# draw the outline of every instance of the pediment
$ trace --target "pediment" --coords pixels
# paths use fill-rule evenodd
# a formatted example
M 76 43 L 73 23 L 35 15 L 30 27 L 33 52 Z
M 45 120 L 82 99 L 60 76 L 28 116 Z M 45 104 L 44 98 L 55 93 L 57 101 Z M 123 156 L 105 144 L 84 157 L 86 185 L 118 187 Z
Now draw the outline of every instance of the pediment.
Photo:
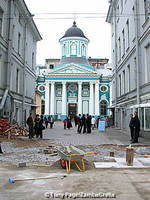
M 54 73 L 61 74 L 88 74 L 86 73 L 90 74 L 92 74 L 90 73 L 96 74 L 96 71 L 92 70 L 93 69 L 88 69 L 88 65 L 87 67 L 79 66 L 81 65 L 72 64 L 68 64 L 58 69 L 54 69 L 51 73 L 52 75 L 53 73 L 56 74 Z

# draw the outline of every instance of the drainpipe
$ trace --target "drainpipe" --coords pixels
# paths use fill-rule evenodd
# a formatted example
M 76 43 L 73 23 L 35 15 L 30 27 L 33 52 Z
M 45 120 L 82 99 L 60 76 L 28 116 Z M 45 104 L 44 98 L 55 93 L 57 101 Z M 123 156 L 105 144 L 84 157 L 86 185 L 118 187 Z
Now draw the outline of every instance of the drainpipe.
M 9 9 L 8 16 L 9 14 L 8 20 L 9 18 L 8 23 L 8 46 L 7 55 L 7 59 L 6 63 L 7 61 L 6 76 L 6 91 L 4 93 L 4 98 L 6 101 L 7 96 L 6 95 L 7 92 L 7 95 L 10 90 L 10 84 L 11 76 L 12 58 L 12 47 L 13 31 L 13 19 L 14 7 L 13 3 L 14 5 L 14 0 L 10 0 L 9 3 Z M 8 112 L 10 112 L 9 119 L 11 122 L 12 118 L 12 113 L 14 109 L 13 110 L 14 106 L 14 102 L 12 100 L 11 105 L 11 110 Z M 2 103 L 4 103 L 3 101 Z M 4 106 L 3 104 L 2 106 Z
M 8 28 L 9 26 L 8 35 L 8 47 L 7 62 L 7 76 L 6 85 L 6 89 L 7 87 L 9 91 L 10 89 L 10 85 L 11 69 L 11 63 L 12 49 L 12 45 L 13 29 L 13 2 L 15 1 L 11 0 L 10 0 L 10 4 L 8 5 L 10 5 L 9 10 L 9 17 Z
M 136 72 L 137 80 L 137 84 L 136 82 L 137 90 L 137 104 L 140 104 L 140 90 L 139 92 L 140 88 L 140 85 L 139 80 L 140 82 L 139 78 L 140 68 L 139 70 L 140 64 L 140 54 L 139 39 L 139 27 L 140 27 L 138 14 L 140 13 L 138 13 L 139 9 L 139 4 L 138 0 L 135 0 L 135 16 L 134 14 L 135 20 L 135 29 L 136 45 L 136 67 L 137 71 L 136 69 L 137 73 Z
M 117 43 L 117 21 L 116 23 L 117 19 L 116 12 L 116 8 L 115 1 L 111 4 L 113 4 L 113 8 L 115 23 L 115 34 L 114 32 L 115 36 L 115 76 L 114 74 L 115 78 L 115 127 L 117 127 L 117 72 L 118 62 L 117 64 L 118 60 L 117 50 L 118 52 Z
M 24 62 L 23 67 L 23 92 L 22 107 L 22 126 L 25 126 L 25 98 L 26 88 L 25 86 L 26 82 L 25 84 L 26 69 L 26 41 L 27 27 L 27 22 L 25 23 L 24 32 L 24 51 L 23 58 Z

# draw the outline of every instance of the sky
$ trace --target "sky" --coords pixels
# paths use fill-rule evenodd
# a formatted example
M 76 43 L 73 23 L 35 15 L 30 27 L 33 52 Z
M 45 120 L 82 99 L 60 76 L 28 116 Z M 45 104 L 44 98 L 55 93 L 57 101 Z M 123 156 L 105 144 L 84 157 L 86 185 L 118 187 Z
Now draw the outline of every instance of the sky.
M 110 24 L 106 23 L 106 18 L 108 10 L 109 5 L 107 0 L 47 0 L 42 0 L 44 1 L 36 0 L 24 0 L 29 10 L 34 16 L 34 20 L 41 35 L 43 39 L 37 45 L 37 64 L 45 65 L 45 59 L 52 58 L 61 58 L 61 52 L 60 48 L 59 39 L 64 35 L 66 30 L 72 26 L 74 19 L 76 22 L 78 27 L 83 31 L 85 35 L 90 41 L 88 48 L 88 57 L 90 56 L 93 58 L 106 58 L 111 59 L 111 35 Z

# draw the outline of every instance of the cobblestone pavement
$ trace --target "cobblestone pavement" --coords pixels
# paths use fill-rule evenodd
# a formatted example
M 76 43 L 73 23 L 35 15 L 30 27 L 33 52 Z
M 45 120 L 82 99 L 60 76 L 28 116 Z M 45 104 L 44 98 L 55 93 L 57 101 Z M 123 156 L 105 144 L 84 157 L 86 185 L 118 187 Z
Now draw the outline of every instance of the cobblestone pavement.
M 69 145 L 69 144 L 76 145 L 93 145 L 110 144 L 125 145 L 129 145 L 130 143 L 130 135 L 128 131 L 122 131 L 118 129 L 112 128 L 106 128 L 106 131 L 104 132 L 99 132 L 96 128 L 94 131 L 93 129 L 91 134 L 79 134 L 77 133 L 77 129 L 74 125 L 74 123 L 73 122 L 73 126 L 69 131 L 68 129 L 64 130 L 62 122 L 55 122 L 53 129 L 51 129 L 48 127 L 43 133 L 44 139 L 53 139 L 56 144 Z M 140 136 L 138 145 L 143 144 L 150 144 L 150 141 L 144 138 L 141 137 Z

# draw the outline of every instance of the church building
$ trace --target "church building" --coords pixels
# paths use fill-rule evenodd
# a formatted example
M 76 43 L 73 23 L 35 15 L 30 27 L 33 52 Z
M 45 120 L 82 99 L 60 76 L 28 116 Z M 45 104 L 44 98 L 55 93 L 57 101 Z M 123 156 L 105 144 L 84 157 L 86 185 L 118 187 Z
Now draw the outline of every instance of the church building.
M 72 27 L 67 30 L 64 35 L 59 41 L 61 46 L 62 55 L 60 61 L 58 65 L 51 69 L 47 69 L 42 75 L 38 77 L 37 86 L 37 90 L 44 93 L 45 103 L 45 116 L 49 115 L 59 119 L 63 119 L 70 114 L 71 116 L 90 113 L 89 114 L 96 117 L 101 116 L 105 117 L 109 115 L 109 109 L 107 109 L 110 104 L 110 90 L 111 74 L 110 70 L 104 68 L 98 70 L 89 64 L 87 56 L 87 52 L 89 40 L 84 34 L 82 30 L 78 27 L 74 21 Z

